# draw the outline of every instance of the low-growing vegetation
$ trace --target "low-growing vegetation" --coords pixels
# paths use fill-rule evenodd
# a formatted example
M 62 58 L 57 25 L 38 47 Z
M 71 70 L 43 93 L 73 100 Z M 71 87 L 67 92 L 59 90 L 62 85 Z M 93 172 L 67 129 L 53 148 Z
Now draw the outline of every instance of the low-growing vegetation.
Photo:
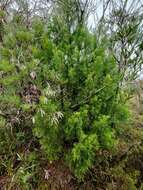
M 7 1 L 3 0 L 0 4 L 0 122 L 0 189 L 13 190 L 48 190 L 61 189 L 70 190 L 83 189 L 88 190 L 93 189 L 102 190 L 143 190 L 143 141 L 142 82 L 139 78 L 142 65 L 143 38 L 142 33 L 142 10 L 137 2 L 137 9 L 133 9 L 132 4 L 128 10 L 128 1 L 120 1 L 119 5 L 111 1 L 103 2 L 103 15 L 93 31 L 88 24 L 90 14 L 96 6 L 93 1 L 78 1 L 66 0 L 48 1 L 35 2 L 33 12 L 29 12 L 33 3 L 25 0 L 19 1 Z M 47 12 L 48 16 L 42 15 L 43 11 Z M 106 11 L 111 13 L 106 16 Z M 52 6 L 52 12 L 48 11 Z

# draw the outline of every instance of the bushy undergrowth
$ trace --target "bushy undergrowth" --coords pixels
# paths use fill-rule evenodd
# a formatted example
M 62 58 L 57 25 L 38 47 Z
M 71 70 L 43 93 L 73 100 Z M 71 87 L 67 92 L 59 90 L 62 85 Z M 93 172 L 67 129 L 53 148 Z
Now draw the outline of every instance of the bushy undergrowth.
M 70 170 L 79 180 L 83 180 L 91 171 L 95 174 L 95 180 L 98 178 L 94 172 L 95 167 L 99 165 L 104 166 L 105 162 L 110 163 L 109 158 L 112 160 L 117 153 L 121 134 L 123 135 L 126 129 L 121 127 L 128 125 L 129 117 L 129 112 L 124 100 L 126 95 L 120 88 L 120 83 L 121 77 L 116 62 L 113 57 L 108 51 L 108 39 L 104 39 L 99 43 L 96 38 L 86 27 L 82 26 L 77 27 L 73 33 L 69 32 L 64 24 L 61 27 L 59 33 L 58 23 L 52 21 L 48 26 L 38 20 L 32 24 L 31 29 L 27 29 L 24 25 L 20 25 L 15 21 L 4 28 L 4 33 L 3 42 L 0 48 L 0 142 L 0 175 L 9 176 L 11 181 L 6 182 L 12 190 L 16 184 L 21 189 L 32 189 L 37 188 L 40 179 L 41 171 L 45 165 L 46 159 L 51 163 L 57 160 L 64 160 Z M 127 183 L 125 188 L 130 189 L 136 189 L 136 183 L 124 169 L 124 167 L 119 165 L 111 170 L 109 181 L 106 182 L 111 190 L 117 188 L 110 181 L 122 181 L 119 183 Z M 104 152 L 110 153 L 110 157 L 102 161 Z

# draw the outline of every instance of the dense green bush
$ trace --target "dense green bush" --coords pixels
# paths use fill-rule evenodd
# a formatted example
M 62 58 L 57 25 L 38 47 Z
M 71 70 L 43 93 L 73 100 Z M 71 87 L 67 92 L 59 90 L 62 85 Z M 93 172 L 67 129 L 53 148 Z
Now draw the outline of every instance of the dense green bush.
M 77 27 L 73 33 L 69 32 L 64 24 L 61 28 L 60 35 L 56 24 L 51 23 L 46 28 L 40 21 L 34 22 L 30 30 L 23 26 L 18 27 L 15 31 L 16 23 L 9 27 L 5 27 L 5 33 L 0 55 L 1 59 L 0 64 L 1 77 L 0 82 L 2 88 L 0 100 L 0 105 L 2 109 L 1 115 L 5 117 L 7 122 L 17 127 L 21 127 L 24 131 L 29 128 L 32 139 L 31 128 L 34 134 L 38 139 L 47 156 L 47 159 L 51 161 L 62 158 L 66 160 L 67 163 L 78 178 L 83 178 L 86 173 L 93 165 L 96 161 L 96 152 L 102 150 L 113 150 L 118 142 L 118 138 L 117 134 L 119 125 L 125 123 L 128 117 L 127 110 L 120 95 L 120 77 L 116 63 L 112 55 L 107 51 L 108 47 L 107 40 L 97 43 L 95 35 L 91 33 L 86 27 L 82 26 Z M 10 29 L 12 31 L 7 33 Z
M 95 32 L 88 28 L 88 21 L 94 2 L 90 1 L 57 0 L 52 3 L 49 11 L 49 1 L 36 1 L 35 5 L 26 0 L 18 1 L 2 1 L 0 4 L 0 188 L 9 190 L 16 189 L 22 190 L 67 189 L 72 190 L 79 189 L 83 190 L 102 189 L 112 190 L 143 189 L 143 143 L 142 145 L 143 133 L 142 126 L 143 118 L 142 111 L 138 108 L 142 106 L 142 100 L 139 107 L 135 92 L 141 100 L 141 85 L 142 81 L 133 81 L 137 76 L 142 67 L 142 32 L 140 12 L 133 11 L 133 3 L 128 11 L 128 1 L 121 2 L 118 8 L 116 2 L 107 2 L 107 6 L 103 18 L 97 23 Z M 107 8 L 111 5 L 111 10 Z
M 127 110 L 120 97 L 119 85 L 120 83 L 120 76 L 114 58 L 106 50 L 106 44 L 97 44 L 95 36 L 90 33 L 86 28 L 80 27 L 72 34 L 67 31 L 64 31 L 62 36 L 58 40 L 50 38 L 53 33 L 52 28 L 43 34 L 34 55 L 40 60 L 41 70 L 39 74 L 43 79 L 41 94 L 40 103 L 37 107 L 37 113 L 34 119 L 35 126 L 34 131 L 47 155 L 49 160 L 54 160 L 62 157 L 66 159 L 77 177 L 82 178 L 95 161 L 96 151 L 102 149 L 113 150 L 117 143 L 116 128 L 120 123 L 125 123 L 128 117 Z

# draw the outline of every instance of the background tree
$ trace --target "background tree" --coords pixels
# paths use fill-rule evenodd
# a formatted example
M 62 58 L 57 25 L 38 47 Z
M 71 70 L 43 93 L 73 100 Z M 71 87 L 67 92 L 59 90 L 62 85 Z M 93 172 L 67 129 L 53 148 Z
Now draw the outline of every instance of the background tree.
M 123 81 L 131 81 L 135 79 L 140 75 L 140 71 L 142 70 L 142 59 L 143 61 L 142 54 L 142 40 L 143 42 L 142 22 L 143 14 L 142 16 L 143 8 L 141 1 L 131 1 L 127 0 L 125 1 L 119 0 L 121 1 L 109 1 L 105 2 L 103 10 L 103 14 L 99 22 L 100 24 L 99 23 L 100 34 L 104 35 L 105 34 L 111 37 L 111 44 L 110 49 L 114 54 L 117 63 L 119 68 L 119 72 L 121 72 Z M 102 28 L 103 25 L 103 30 L 104 34 L 102 32 L 101 28 Z

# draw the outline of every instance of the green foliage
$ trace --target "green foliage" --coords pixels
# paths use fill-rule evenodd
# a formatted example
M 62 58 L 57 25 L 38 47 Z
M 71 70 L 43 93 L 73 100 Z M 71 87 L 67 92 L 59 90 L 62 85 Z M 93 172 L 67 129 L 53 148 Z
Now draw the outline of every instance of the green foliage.
M 99 148 L 99 143 L 97 137 L 97 135 L 95 134 L 88 135 L 82 134 L 78 143 L 75 143 L 71 152 L 69 156 L 68 154 L 69 162 L 70 164 L 72 169 L 73 169 L 76 176 L 80 178 L 84 176 L 82 175 L 85 174 L 92 166 L 94 162 L 95 157 L 95 153 Z
M 38 23 L 34 22 L 29 30 L 24 26 L 18 26 L 15 31 L 14 28 L 17 24 L 15 22 L 11 28 L 5 26 L 5 31 L 12 30 L 4 36 L 2 51 L 0 54 L 1 59 L 0 64 L 0 70 L 2 74 L 0 81 L 2 88 L 2 95 L 0 98 L 0 105 L 4 114 L 12 115 L 12 118 L 6 118 L 6 122 L 10 123 L 10 125 L 16 127 L 16 140 L 24 141 L 23 137 L 27 130 L 29 131 L 28 139 L 36 136 L 49 161 L 60 159 L 62 157 L 67 163 L 78 179 L 84 179 L 84 176 L 95 163 L 98 150 L 104 150 L 113 151 L 118 142 L 117 131 L 117 126 L 126 122 L 127 117 L 127 110 L 123 104 L 119 89 L 120 81 L 120 77 L 116 63 L 112 55 L 108 53 L 106 44 L 103 45 L 97 42 L 95 35 L 91 33 L 85 26 L 78 26 L 74 32 L 70 32 L 65 25 L 61 26 L 60 35 L 55 24 L 54 18 L 46 28 L 42 22 Z M 25 184 L 31 175 L 28 170 L 19 169 L 20 181 Z M 21 126 L 23 131 L 18 131 Z
M 60 141 L 60 136 L 61 134 L 59 132 L 58 123 L 57 123 L 60 116 L 58 112 L 56 112 L 56 105 L 53 103 L 55 102 L 48 101 L 47 104 L 41 104 L 34 119 L 35 120 L 34 122 L 36 126 L 36 127 L 34 130 L 35 135 L 40 139 L 40 142 L 47 155 L 49 160 L 51 161 L 56 159 L 58 155 L 58 154 L 61 150 Z
M 114 11 L 116 22 L 112 32 L 105 31 L 107 26 L 104 29 L 106 37 L 98 37 L 87 27 L 86 20 L 88 10 L 85 9 L 85 13 L 80 12 L 78 5 L 71 0 L 54 3 L 55 8 L 52 16 L 47 23 L 39 17 L 32 13 L 27 18 L 28 10 L 28 1 L 23 0 L 21 1 L 16 1 L 22 8 L 20 14 L 16 9 L 9 20 L 6 12 L 0 10 L 0 188 L 9 190 L 16 189 L 22 190 L 45 189 L 93 189 L 119 189 L 128 190 L 143 189 L 142 178 L 143 180 L 143 148 L 142 144 L 143 134 L 142 129 L 143 115 L 137 115 L 136 110 L 131 121 L 130 119 L 129 107 L 126 104 L 130 96 L 134 94 L 133 89 L 122 88 L 126 85 L 124 78 L 132 78 L 132 75 L 137 76 L 138 70 L 141 66 L 142 62 L 142 57 L 141 50 L 143 49 L 142 36 L 140 29 L 140 18 L 134 16 L 127 13 L 124 15 L 122 11 L 127 9 Z M 117 22 L 122 20 L 122 24 Z M 97 30 L 101 31 L 100 26 Z M 81 12 L 83 7 L 81 3 Z
M 40 59 L 42 63 L 41 67 L 43 72 L 40 75 L 44 81 L 48 80 L 48 84 L 52 93 L 51 97 L 49 92 L 46 94 L 42 89 L 43 98 L 43 104 L 39 105 L 35 118 L 35 127 L 34 132 L 39 139 L 41 144 L 48 156 L 48 160 L 54 160 L 58 158 L 62 155 L 67 159 L 71 168 L 77 177 L 82 178 L 87 171 L 91 168 L 94 163 L 97 150 L 101 148 L 102 149 L 113 150 L 117 143 L 116 130 L 115 126 L 125 122 L 127 118 L 125 114 L 127 111 L 123 105 L 117 90 L 120 81 L 120 77 L 118 73 L 117 66 L 113 57 L 107 54 L 105 49 L 100 46 L 100 44 L 96 44 L 96 40 L 88 30 L 83 27 L 78 29 L 72 34 L 69 33 L 65 38 L 66 43 L 63 40 L 56 42 L 52 39 L 47 38 L 52 34 L 51 27 L 43 36 L 39 43 L 39 47 L 36 51 L 36 58 Z M 58 117 L 57 112 L 61 112 L 64 117 Z M 45 82 L 42 87 L 46 87 Z M 53 122 L 54 119 L 57 122 Z

